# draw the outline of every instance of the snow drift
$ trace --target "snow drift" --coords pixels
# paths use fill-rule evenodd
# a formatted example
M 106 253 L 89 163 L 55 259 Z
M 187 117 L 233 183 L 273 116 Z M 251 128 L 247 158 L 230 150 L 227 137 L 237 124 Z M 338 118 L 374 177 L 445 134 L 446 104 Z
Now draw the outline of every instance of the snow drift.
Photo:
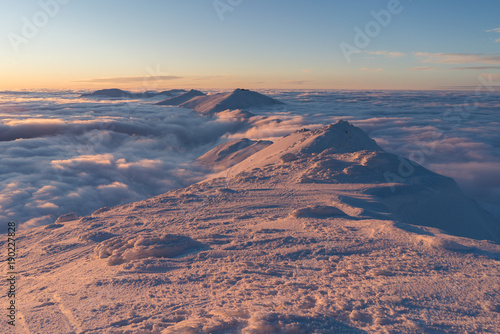
M 383 150 L 362 131 L 346 122 L 339 122 L 314 131 L 300 130 L 273 143 L 259 146 L 249 140 L 225 143 L 202 159 L 209 165 L 229 163 L 240 154 L 249 156 L 235 165 L 207 180 L 142 201 L 100 210 L 79 219 L 71 214 L 63 216 L 56 224 L 21 231 L 16 235 L 22 249 L 21 290 L 18 330 L 24 333 L 288 333 L 425 333 L 496 333 L 500 323 L 500 305 L 494 293 L 498 286 L 498 264 L 500 245 L 487 241 L 455 236 L 450 233 L 494 240 L 498 223 L 462 194 L 453 181 Z M 8 280 L 1 280 L 0 288 L 8 292 Z M 0 331 L 7 332 L 6 322 L 1 322 Z M 7 296 L 2 295 L 0 302 L 7 303 Z M 247 151 L 252 145 L 258 152 Z
M 123 237 L 117 237 L 104 241 L 95 249 L 95 253 L 98 258 L 107 258 L 108 265 L 116 265 L 138 259 L 153 257 L 166 258 L 171 258 L 183 255 L 197 249 L 201 249 L 203 245 L 188 237 L 179 235 L 166 235 L 162 236 L 144 235 L 138 235 Z

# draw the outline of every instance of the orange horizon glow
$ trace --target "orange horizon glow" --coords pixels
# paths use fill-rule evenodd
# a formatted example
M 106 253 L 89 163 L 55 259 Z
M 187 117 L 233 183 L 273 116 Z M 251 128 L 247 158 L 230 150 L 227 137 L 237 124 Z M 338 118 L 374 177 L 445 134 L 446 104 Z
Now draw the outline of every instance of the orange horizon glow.
M 102 78 L 103 82 L 91 82 L 91 80 L 59 80 L 52 78 L 52 80 L 41 78 L 11 80 L 8 82 L 0 81 L 0 90 L 7 91 L 38 90 L 95 90 L 111 88 L 115 88 L 132 91 L 138 91 L 178 89 L 206 89 L 210 90 L 243 88 L 252 89 L 263 89 L 318 90 L 441 90 L 444 86 L 448 89 L 461 89 L 460 85 L 454 88 L 447 86 L 445 81 L 439 82 L 432 80 L 420 82 L 392 82 L 382 79 L 374 79 L 365 78 L 361 80 L 356 80 L 352 78 L 348 80 L 331 80 L 327 79 L 309 80 L 272 79 L 257 81 L 251 78 L 239 78 L 235 77 L 218 79 L 186 78 L 164 81 L 145 75 L 142 80 L 135 80 L 131 82 L 124 82 L 114 81 L 109 77 Z M 474 86 L 467 82 L 463 82 L 463 86 Z

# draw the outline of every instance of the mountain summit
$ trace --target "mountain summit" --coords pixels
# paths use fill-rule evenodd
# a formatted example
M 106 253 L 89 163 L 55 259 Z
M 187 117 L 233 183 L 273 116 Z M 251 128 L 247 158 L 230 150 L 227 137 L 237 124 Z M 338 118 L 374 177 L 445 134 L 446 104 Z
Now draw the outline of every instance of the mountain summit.
M 200 91 L 194 90 L 190 90 L 190 91 L 172 98 L 167 99 L 163 101 L 156 103 L 156 105 L 170 105 L 172 106 L 179 105 L 188 101 L 196 97 L 203 96 L 207 95 L 206 94 Z
M 175 89 L 164 91 L 156 92 L 158 91 L 134 92 L 130 92 L 115 88 L 110 89 L 105 89 L 99 90 L 89 93 L 84 93 L 79 97 L 94 98 L 114 99 L 120 98 L 133 99 L 146 98 L 150 98 L 160 96 L 171 97 L 187 92 L 182 89 Z
M 16 308 L 21 313 L 19 333 L 156 333 L 167 334 L 190 333 L 322 333 L 460 333 L 467 332 L 496 333 L 500 323 L 498 298 L 491 292 L 498 288 L 498 263 L 500 245 L 480 239 L 499 241 L 499 223 L 463 194 L 452 179 L 436 174 L 415 163 L 384 151 L 359 128 L 342 121 L 313 131 L 300 130 L 273 143 L 242 140 L 224 143 L 201 158 L 198 162 L 216 167 L 236 165 L 207 180 L 142 201 L 98 210 L 88 217 L 65 215 L 53 224 L 16 232 L 22 251 L 20 276 L 22 301 Z M 0 288 L 9 292 L 10 280 L 1 280 Z M 438 321 L 430 322 L 428 309 Z
M 500 243 L 500 223 L 474 201 L 465 196 L 453 179 L 435 173 L 412 161 L 384 151 L 380 146 L 359 128 L 345 121 L 340 121 L 335 124 L 325 126 L 313 131 L 305 129 L 293 133 L 268 146 L 218 175 L 243 183 L 250 182 L 268 182 L 310 184 L 327 184 L 336 185 L 335 189 L 358 187 L 362 189 L 362 193 L 370 197 L 370 202 L 383 210 L 365 210 L 369 206 L 366 201 L 360 201 L 351 196 L 345 197 L 339 204 L 356 207 L 372 218 L 379 218 L 388 213 L 393 219 L 406 223 L 438 228 L 453 234 L 471 238 L 492 240 Z
M 325 126 L 316 130 L 302 129 L 280 139 L 270 146 L 258 152 L 232 168 L 232 172 L 238 172 L 255 168 L 260 168 L 270 164 L 277 164 L 297 160 L 301 157 L 306 157 L 308 159 L 321 153 L 321 157 L 312 160 L 326 160 L 328 154 L 335 154 L 354 153 L 363 151 L 372 152 L 383 152 L 382 148 L 362 130 L 346 121 L 341 120 L 336 123 Z

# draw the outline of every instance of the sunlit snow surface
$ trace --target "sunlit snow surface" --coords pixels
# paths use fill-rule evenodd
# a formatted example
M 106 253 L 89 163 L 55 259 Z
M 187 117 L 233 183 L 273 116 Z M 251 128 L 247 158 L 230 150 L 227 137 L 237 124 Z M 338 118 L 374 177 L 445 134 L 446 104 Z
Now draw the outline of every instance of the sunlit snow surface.
M 410 156 L 427 166 L 445 168 L 444 174 L 456 173 L 472 194 L 494 203 L 495 173 L 498 162 L 498 125 L 494 119 L 499 98 L 490 96 L 465 120 L 459 108 L 456 119 L 443 113 L 466 100 L 465 93 L 303 92 L 266 92 L 288 104 L 267 109 L 218 113 L 215 118 L 205 118 L 186 109 L 152 106 L 152 101 L 106 101 L 78 100 L 76 93 L 64 93 L 50 99 L 31 98 L 5 103 L 2 132 L 3 212 L 28 220 L 29 229 L 16 232 L 16 328 L 0 320 L 0 333 L 218 334 L 445 333 L 498 333 L 500 322 L 499 270 L 500 244 L 499 223 L 473 201 L 465 197 L 452 180 L 414 164 L 400 165 L 405 160 L 390 152 Z M 272 143 L 238 140 L 211 149 L 222 140 L 243 138 L 276 140 Z M 216 163 L 231 167 L 210 176 L 205 168 Z M 400 175 L 397 184 L 386 182 L 385 172 Z M 260 150 L 242 161 L 237 152 L 244 156 L 259 144 Z M 0 290 L 8 291 L 11 283 L 6 279 L 0 281 Z M 360 129 L 339 118 L 348 119 L 366 130 L 378 144 Z M 0 305 L 8 306 L 8 294 L 1 294 Z M 418 142 L 433 144 L 424 150 Z M 147 199 L 113 207 L 143 197 Z M 192 160 L 206 151 L 203 159 Z M 0 246 L 7 250 L 7 239 Z
M 0 92 L 0 220 L 15 220 L 28 227 L 52 223 L 60 215 L 72 212 L 82 216 L 104 206 L 112 206 L 143 199 L 191 184 L 203 178 L 209 172 L 191 164 L 192 160 L 230 138 L 273 139 L 305 127 L 314 129 L 341 119 L 345 119 L 362 128 L 386 151 L 409 157 L 435 172 L 454 178 L 466 193 L 495 215 L 500 218 L 500 93 L 488 91 L 484 86 L 479 92 L 429 91 L 260 91 L 287 104 L 273 108 L 250 110 L 257 116 L 247 119 L 237 112 L 223 112 L 214 117 L 203 116 L 187 109 L 153 105 L 158 99 L 128 100 L 100 100 L 79 98 L 80 92 Z

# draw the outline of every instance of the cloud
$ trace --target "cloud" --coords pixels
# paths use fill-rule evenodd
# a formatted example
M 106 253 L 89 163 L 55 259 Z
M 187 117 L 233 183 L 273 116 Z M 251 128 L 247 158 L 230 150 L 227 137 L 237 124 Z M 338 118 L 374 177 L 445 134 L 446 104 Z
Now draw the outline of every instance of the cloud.
M 420 52 L 416 52 L 415 55 L 423 60 L 420 60 L 425 63 L 452 64 L 475 64 L 473 63 L 482 64 L 500 64 L 500 54 L 476 54 L 454 53 L 436 53 Z
M 281 82 L 282 84 L 293 85 L 303 85 L 308 83 L 310 81 L 304 80 L 288 80 Z
M 487 89 L 491 89 L 495 91 L 498 91 L 498 89 L 496 89 L 500 87 L 500 85 L 492 85 L 487 87 L 489 88 L 484 88 L 486 87 L 475 85 L 477 86 L 437 86 L 436 88 L 443 90 L 460 90 L 473 91 L 477 89 L 481 89 L 482 90 Z
M 307 122 L 302 116 L 298 115 L 292 116 L 257 116 L 252 119 L 252 125 L 250 128 L 243 132 L 232 134 L 227 137 L 230 139 L 237 139 L 246 138 L 258 140 L 276 140 L 304 126 Z
M 25 120 L 5 120 L 0 126 L 0 141 L 7 141 L 25 138 L 34 138 L 58 133 L 62 130 L 65 123 L 64 121 L 57 119 L 29 119 Z
M 416 67 L 414 68 L 409 68 L 409 70 L 416 71 L 432 71 L 436 69 L 435 67 Z
M 22 226 L 24 228 L 30 228 L 39 226 L 49 224 L 53 222 L 53 217 L 50 215 L 45 215 L 45 216 L 33 218 L 25 222 Z
M 457 70 L 500 70 L 500 66 L 469 66 L 465 67 L 455 67 L 452 69 Z
M 110 166 L 112 162 L 113 158 L 113 154 L 99 154 L 97 155 L 82 155 L 74 157 L 70 159 L 62 160 L 52 160 L 51 163 L 55 168 L 62 169 L 69 166 L 74 167 L 82 166 L 84 168 L 90 166 L 101 167 Z
M 37 207 L 43 209 L 58 209 L 60 208 L 56 205 L 52 203 L 48 202 L 38 202 L 38 203 Z
M 390 58 L 399 58 L 405 56 L 405 54 L 401 52 L 387 51 L 362 51 L 365 53 L 371 55 L 384 56 Z
M 500 28 L 496 28 L 494 29 L 486 30 L 486 32 L 495 32 L 500 33 Z
M 176 76 L 164 75 L 159 76 L 148 76 L 126 77 L 119 77 L 101 78 L 97 78 L 85 80 L 80 80 L 75 82 L 94 83 L 111 83 L 118 84 L 129 83 L 142 82 L 151 80 L 160 81 L 166 81 L 171 80 L 182 79 L 182 77 Z

